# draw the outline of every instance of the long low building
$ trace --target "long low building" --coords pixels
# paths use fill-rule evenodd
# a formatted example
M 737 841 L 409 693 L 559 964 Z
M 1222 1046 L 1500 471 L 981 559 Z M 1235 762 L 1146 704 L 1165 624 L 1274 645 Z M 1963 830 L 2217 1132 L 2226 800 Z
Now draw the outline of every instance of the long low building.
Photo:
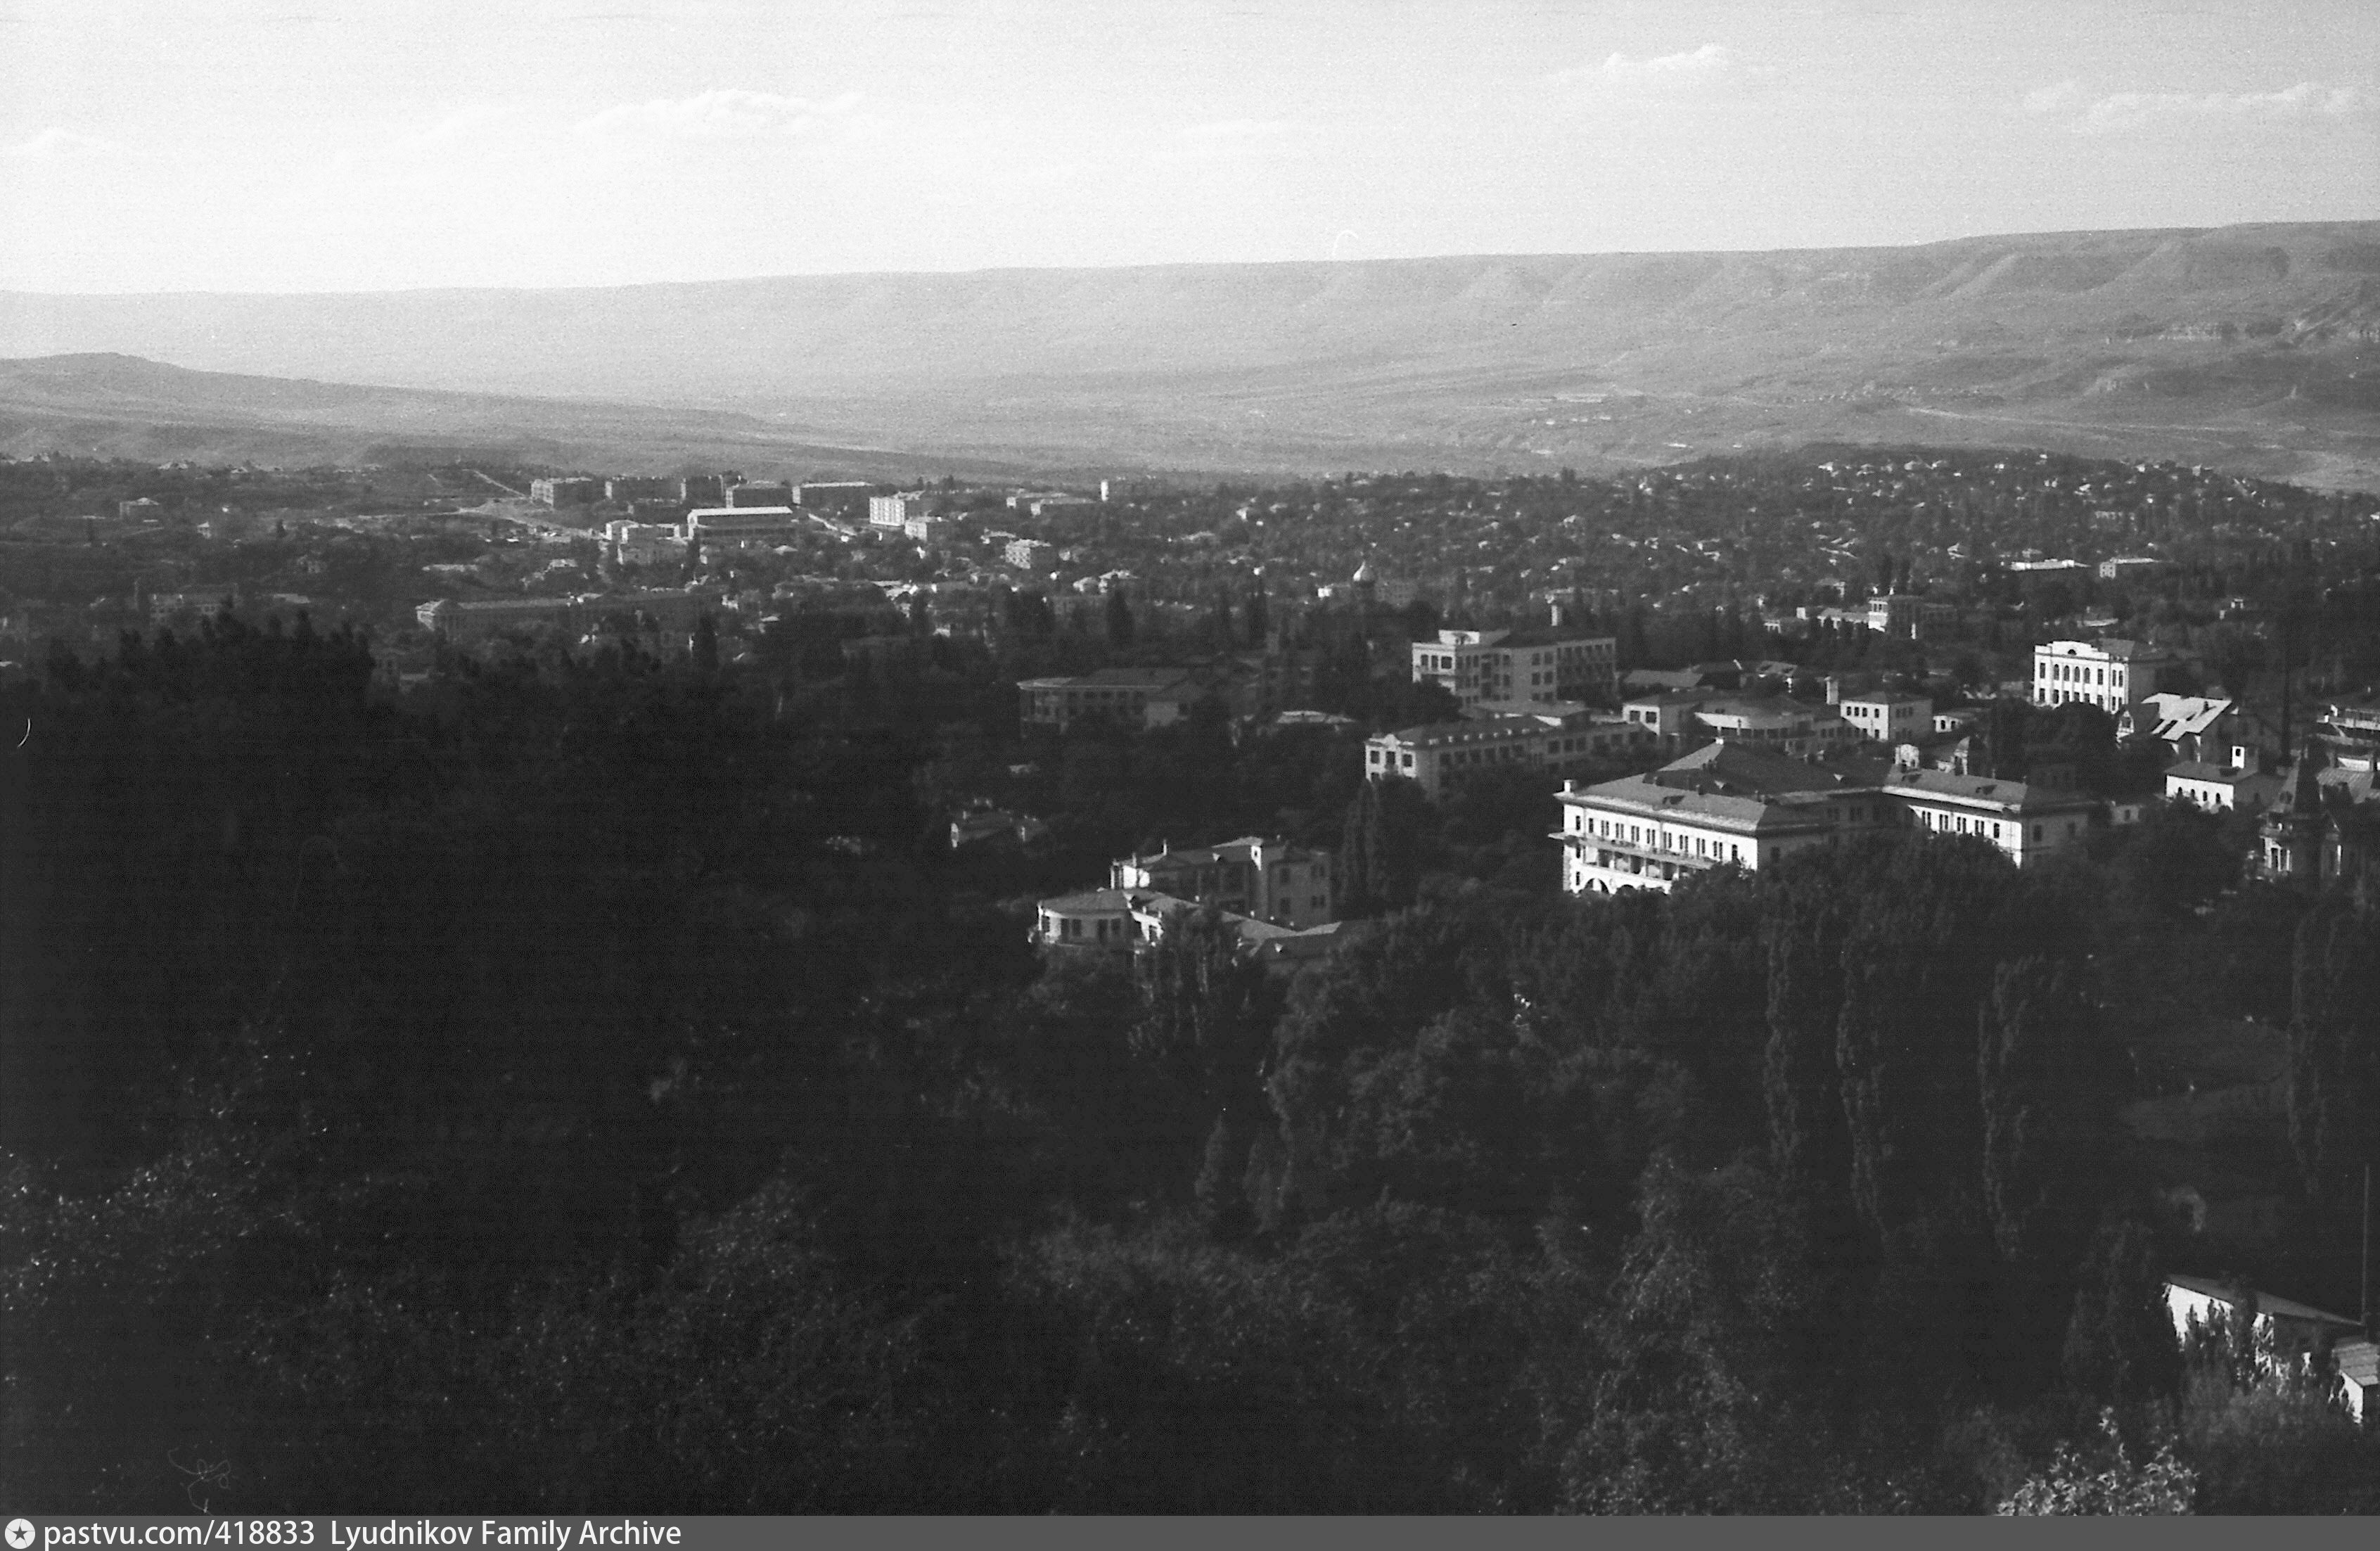
M 2080 844 L 2101 810 L 2096 798 L 2009 781 L 1846 761 L 1817 763 L 1721 740 L 1650 772 L 1585 788 L 1568 782 L 1559 798 L 1563 809 L 1563 886 L 1573 894 L 1642 889 L 1666 891 L 1682 877 L 1723 866 L 1758 870 L 1792 853 L 1870 830 L 1912 829 L 1992 843 L 2020 867 Z
M 1514 712 L 1409 728 L 1372 737 L 1366 741 L 1366 774 L 1372 777 L 1410 779 L 1435 800 L 1462 779 L 1496 769 L 1536 769 L 1559 777 L 1585 770 L 1597 763 L 1642 752 L 1654 746 L 1651 734 L 1634 724 L 1609 715 Z
M 1694 747 L 1715 736 L 1798 757 L 1860 741 L 1861 733 L 1833 705 L 1808 705 L 1782 696 L 1742 695 L 1711 690 L 1685 690 L 1633 698 L 1623 704 L 1621 715 L 1651 733 L 1664 751 L 1674 752 Z

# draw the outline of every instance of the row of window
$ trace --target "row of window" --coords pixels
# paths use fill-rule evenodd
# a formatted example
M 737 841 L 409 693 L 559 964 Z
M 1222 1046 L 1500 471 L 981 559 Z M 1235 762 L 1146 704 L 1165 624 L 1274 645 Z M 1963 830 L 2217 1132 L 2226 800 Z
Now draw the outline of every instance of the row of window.
M 2049 682 L 2091 684 L 2105 687 L 2110 681 L 2108 669 L 2052 661 L 2037 663 L 2037 677 Z M 2120 687 L 2123 681 L 2121 672 L 2117 670 L 2114 683 Z

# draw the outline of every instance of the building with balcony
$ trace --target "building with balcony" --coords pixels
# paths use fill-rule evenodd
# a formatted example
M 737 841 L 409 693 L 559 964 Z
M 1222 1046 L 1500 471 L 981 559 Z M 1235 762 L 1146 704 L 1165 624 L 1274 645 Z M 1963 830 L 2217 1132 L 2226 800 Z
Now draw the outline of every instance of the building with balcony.
M 1668 891 L 1680 878 L 1722 866 L 1756 870 L 1797 851 L 1828 842 L 1843 830 L 1884 827 L 1895 821 L 1877 788 L 1880 769 L 1834 769 L 1769 750 L 1715 741 L 1659 769 L 1584 788 L 1567 782 L 1560 794 L 1563 888 L 1572 894 L 1612 893 L 1632 888 Z
M 1681 877 L 1726 866 L 1756 870 L 1795 852 L 1864 831 L 1910 829 L 1990 843 L 2020 867 L 2079 845 L 2101 812 L 2096 798 L 2008 781 L 1884 766 L 1852 759 L 1816 761 L 1720 740 L 1654 771 L 1584 788 L 1568 782 L 1559 798 L 1563 809 L 1563 887 L 1573 894 L 1638 889 L 1668 891 Z

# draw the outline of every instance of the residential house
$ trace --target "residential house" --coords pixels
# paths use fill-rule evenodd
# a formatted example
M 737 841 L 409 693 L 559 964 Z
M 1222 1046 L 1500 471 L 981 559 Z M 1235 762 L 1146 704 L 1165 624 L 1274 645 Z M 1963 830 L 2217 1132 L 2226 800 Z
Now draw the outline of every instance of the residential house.
M 2159 693 L 2144 697 L 2119 713 L 2117 731 L 2119 739 L 2153 738 L 2166 745 L 2172 759 L 2203 763 L 2245 765 L 2260 763 L 2264 751 L 2277 741 L 2264 721 L 2231 698 Z
M 1111 888 L 1162 893 L 1203 906 L 1211 905 L 1273 925 L 1300 930 L 1336 919 L 1331 853 L 1291 844 L 1280 839 L 1248 836 L 1208 847 L 1177 850 L 1168 848 L 1150 857 L 1137 854 L 1111 863 Z

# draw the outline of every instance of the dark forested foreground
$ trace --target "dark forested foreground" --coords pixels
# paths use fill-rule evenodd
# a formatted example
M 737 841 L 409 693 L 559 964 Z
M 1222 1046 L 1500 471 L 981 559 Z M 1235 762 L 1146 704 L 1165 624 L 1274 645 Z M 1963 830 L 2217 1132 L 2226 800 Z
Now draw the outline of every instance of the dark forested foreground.
M 2158 1278 L 2180 1255 L 2113 1120 L 2135 1089 L 2104 961 L 2167 934 L 2236 950 L 2207 981 L 2296 1023 L 2292 1121 L 2317 1181 L 2367 1152 L 2380 939 L 2367 901 L 2200 920 L 2192 834 L 2154 832 L 2114 861 L 2021 877 L 1981 843 L 1879 839 L 1655 897 L 1570 903 L 1510 870 L 1431 880 L 1373 937 L 1282 988 L 1196 927 L 1138 969 L 1034 961 L 1018 923 L 960 886 L 918 794 L 923 742 L 868 725 L 847 704 L 627 657 L 444 671 L 401 699 L 377 689 L 360 640 L 221 624 L 3 691 L 6 1175 L 0 1185 L 0 1477 L 12 1510 L 391 1511 L 1982 1511 L 2000 1503 L 2313 1511 L 2380 1508 L 2380 1466 L 2362 1434 L 2216 1344 L 2185 1357 L 2170 1334 Z M 2354 1266 L 2333 1190 L 2294 1208 L 2309 1279 Z

